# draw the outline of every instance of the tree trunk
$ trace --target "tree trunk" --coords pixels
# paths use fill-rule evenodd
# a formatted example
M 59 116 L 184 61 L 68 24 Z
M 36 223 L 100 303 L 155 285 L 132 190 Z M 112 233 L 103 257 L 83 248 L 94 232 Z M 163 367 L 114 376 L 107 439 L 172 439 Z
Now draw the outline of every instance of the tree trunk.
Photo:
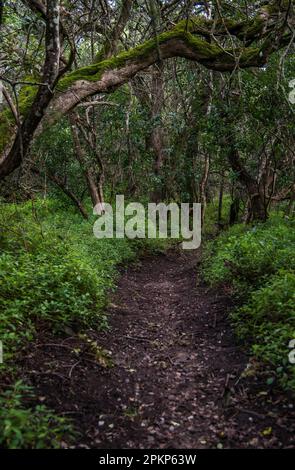
M 165 141 L 167 137 L 165 134 L 162 118 L 165 98 L 164 89 L 164 65 L 162 61 L 160 61 L 151 68 L 151 75 L 150 88 L 145 81 L 140 78 L 133 80 L 133 89 L 136 96 L 142 106 L 146 111 L 148 118 L 151 123 L 151 129 L 146 138 L 146 150 L 152 152 L 153 156 L 153 168 L 155 176 L 161 176 L 166 157 L 165 148 Z M 162 181 L 158 181 L 155 190 L 151 193 L 151 198 L 154 202 L 158 202 L 163 199 L 164 193 L 164 189 L 162 186 Z
M 163 63 L 160 63 L 153 68 L 152 82 L 151 93 L 152 100 L 151 107 L 151 118 L 153 126 L 150 139 L 151 146 L 154 154 L 154 170 L 156 176 L 160 174 L 165 161 L 164 139 L 165 139 L 163 126 L 162 119 L 162 115 L 164 104 L 164 90 L 163 67 Z
M 200 192 L 201 212 L 201 220 L 202 226 L 204 226 L 205 218 L 206 207 L 207 203 L 206 190 L 209 174 L 210 164 L 210 158 L 209 154 L 206 154 L 205 157 L 204 168 L 202 178 L 200 184 Z
M 248 204 L 248 212 L 246 222 L 249 223 L 256 221 L 266 222 L 264 221 L 266 221 L 268 217 L 268 213 L 264 198 L 264 194 L 260 193 L 262 192 L 257 191 L 257 187 L 252 190 L 248 190 L 249 197 Z
M 72 136 L 75 149 L 75 154 L 83 170 L 84 175 L 87 185 L 93 206 L 98 208 L 103 213 L 104 198 L 103 193 L 103 175 L 101 172 L 98 176 L 96 181 L 95 177 L 92 171 L 88 165 L 86 159 L 85 151 L 81 144 L 79 136 L 79 131 L 77 123 L 77 116 L 75 113 L 71 113 L 69 118 L 71 125 Z
M 227 136 L 223 142 L 223 143 L 228 149 L 228 159 L 232 169 L 235 173 L 239 182 L 240 182 L 245 189 L 248 195 L 248 211 L 246 221 L 248 223 L 256 221 L 260 221 L 265 222 L 268 217 L 267 205 L 265 203 L 265 196 L 264 192 L 260 189 L 259 184 L 256 179 L 251 176 L 243 165 L 241 161 L 240 156 L 238 151 L 233 145 L 233 136 Z
M 221 179 L 220 187 L 219 191 L 218 210 L 217 223 L 219 227 L 221 226 L 222 218 L 223 197 L 224 189 L 224 174 L 222 174 Z
M 202 228 L 204 225 L 205 219 L 205 215 L 207 203 L 207 194 L 206 194 L 210 168 L 210 157 L 209 153 L 205 151 L 205 155 L 204 162 L 203 171 L 201 179 L 199 186 L 199 201 L 201 204 L 201 218 Z M 201 111 L 203 116 L 207 119 L 209 119 L 211 112 L 212 107 L 213 91 L 213 74 L 211 70 L 209 74 L 208 84 L 204 87 L 202 99 Z M 199 139 L 199 134 L 200 130 L 197 124 L 197 139 Z
M 236 196 L 235 196 L 230 206 L 230 212 L 229 221 L 229 225 L 234 225 L 236 222 L 237 224 L 240 208 L 240 198 Z

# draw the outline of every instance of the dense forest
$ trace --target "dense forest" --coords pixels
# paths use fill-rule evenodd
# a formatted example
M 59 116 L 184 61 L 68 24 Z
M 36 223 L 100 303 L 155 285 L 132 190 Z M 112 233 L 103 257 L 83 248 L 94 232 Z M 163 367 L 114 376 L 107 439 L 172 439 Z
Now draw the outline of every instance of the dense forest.
M 295 448 L 295 290 L 294 223 L 295 184 L 294 173 L 295 111 L 294 0 L 207 0 L 1 0 L 0 9 L 0 449 L 76 448 L 113 449 L 156 449 Z M 202 241 L 198 248 L 184 249 L 184 231 L 175 235 L 172 225 L 174 208 L 190 208 L 187 231 L 194 239 L 196 206 Z M 136 235 L 127 237 L 118 232 L 119 220 L 114 220 L 115 235 L 96 236 L 95 225 L 107 227 L 106 215 L 115 210 L 120 194 L 128 205 L 123 222 Z M 150 206 L 166 208 L 166 236 L 156 225 L 153 236 L 144 236 Z M 144 226 L 139 229 L 135 202 L 142 208 Z M 154 220 L 160 224 L 164 209 Z

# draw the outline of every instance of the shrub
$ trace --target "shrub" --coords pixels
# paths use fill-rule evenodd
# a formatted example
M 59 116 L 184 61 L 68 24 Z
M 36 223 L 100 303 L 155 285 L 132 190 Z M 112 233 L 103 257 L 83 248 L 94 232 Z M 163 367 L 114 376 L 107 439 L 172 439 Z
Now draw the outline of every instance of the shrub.
M 288 356 L 290 351 L 288 347 L 290 340 L 295 338 L 295 273 L 282 270 L 275 275 L 261 288 L 252 293 L 247 303 L 231 315 L 238 334 L 242 339 L 250 340 L 252 344 L 252 350 L 255 356 L 265 362 L 270 364 L 275 372 L 276 376 L 283 386 L 295 390 L 295 367 L 289 363 Z
M 45 323 L 54 331 L 58 331 L 67 326 L 76 326 L 80 328 L 94 326 L 105 326 L 104 308 L 106 304 L 108 290 L 113 288 L 116 277 L 116 265 L 135 259 L 138 246 L 126 240 L 107 239 L 96 240 L 92 232 L 92 221 L 86 223 L 77 215 L 63 209 L 58 209 L 54 201 L 45 202 L 37 201 L 15 206 L 11 204 L 2 205 L 1 218 L 0 245 L 2 249 L 0 256 L 0 297 L 1 301 L 0 322 L 0 337 L 4 344 L 6 362 L 22 344 L 33 339 L 37 326 Z
M 295 265 L 295 257 L 293 247 L 295 240 L 294 221 L 278 217 L 274 217 L 264 224 L 260 224 L 249 228 L 243 225 L 238 225 L 232 227 L 215 241 L 209 243 L 206 252 L 203 271 L 206 281 L 212 284 L 217 284 L 221 282 L 232 282 L 238 292 L 242 287 L 247 290 L 262 285 L 269 276 L 275 273 L 280 269 Z
M 295 367 L 289 363 L 288 358 L 289 351 L 288 346 L 291 339 L 295 338 L 295 274 L 294 243 L 295 239 L 294 220 L 278 215 L 273 215 L 268 222 L 250 227 L 242 225 L 234 226 L 207 245 L 203 266 L 204 278 L 211 284 L 215 285 L 228 283 L 234 287 L 234 292 L 243 300 L 244 305 L 231 314 L 231 318 L 238 335 L 243 339 L 251 342 L 253 354 L 258 358 L 271 366 L 275 376 L 284 387 L 295 390 Z
M 66 437 L 68 443 L 73 435 L 73 430 L 68 420 L 56 416 L 43 405 L 39 405 L 33 408 L 26 408 L 24 405 L 24 398 L 29 399 L 33 397 L 33 390 L 19 381 L 15 383 L 13 387 L 5 392 L 0 398 L 0 446 L 5 448 L 14 449 L 39 449 L 48 447 L 53 448 L 60 448 L 62 439 Z

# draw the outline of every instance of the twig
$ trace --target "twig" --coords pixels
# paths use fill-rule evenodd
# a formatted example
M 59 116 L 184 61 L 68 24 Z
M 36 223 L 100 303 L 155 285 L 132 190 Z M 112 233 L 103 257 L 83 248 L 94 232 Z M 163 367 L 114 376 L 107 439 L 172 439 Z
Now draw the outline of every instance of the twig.
M 152 340 L 146 337 L 135 336 L 135 337 L 130 336 L 126 336 L 127 339 L 142 341 L 146 341 L 151 342 L 155 340 Z
M 41 372 L 33 371 L 28 372 L 33 375 L 50 375 L 55 376 L 62 380 L 69 380 L 69 378 L 65 376 L 59 374 L 55 372 L 45 372 L 39 371 Z
M 258 413 L 254 411 L 249 410 L 237 407 L 236 406 L 236 410 L 238 410 L 240 412 L 248 414 L 253 414 L 251 415 L 255 416 L 260 419 L 265 419 L 266 417 L 267 416 Z
M 81 359 L 75 363 L 71 368 L 69 372 L 69 378 L 71 378 L 72 374 L 73 371 L 78 364 L 81 363 Z
M 63 348 L 73 351 L 73 347 L 61 344 L 47 343 L 43 343 L 45 344 L 36 344 L 35 346 L 36 348 L 45 347 L 54 347 Z

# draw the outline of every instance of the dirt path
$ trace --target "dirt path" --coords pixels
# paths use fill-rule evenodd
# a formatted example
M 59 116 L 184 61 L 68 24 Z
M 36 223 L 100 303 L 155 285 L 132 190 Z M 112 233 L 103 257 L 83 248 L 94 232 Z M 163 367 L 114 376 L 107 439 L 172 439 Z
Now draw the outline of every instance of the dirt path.
M 230 301 L 223 292 L 213 291 L 197 283 L 196 263 L 198 258 L 195 253 L 181 253 L 172 251 L 165 255 L 148 257 L 122 274 L 109 310 L 111 329 L 105 334 L 89 333 L 102 347 L 111 352 L 114 368 L 103 368 L 87 358 L 73 359 L 72 348 L 79 346 L 76 338 L 70 338 L 54 345 L 41 338 L 30 360 L 26 359 L 26 370 L 36 369 L 36 362 L 43 365 L 42 374 L 36 373 L 32 379 L 46 403 L 65 415 L 73 418 L 81 433 L 80 445 L 98 448 L 197 448 L 232 447 L 294 447 L 294 411 L 291 404 L 275 391 L 270 395 L 266 393 L 265 381 L 257 382 L 255 378 L 241 379 L 241 372 L 245 369 L 248 359 L 237 344 L 227 319 L 227 312 L 232 307 Z M 44 363 L 49 369 L 44 371 Z

